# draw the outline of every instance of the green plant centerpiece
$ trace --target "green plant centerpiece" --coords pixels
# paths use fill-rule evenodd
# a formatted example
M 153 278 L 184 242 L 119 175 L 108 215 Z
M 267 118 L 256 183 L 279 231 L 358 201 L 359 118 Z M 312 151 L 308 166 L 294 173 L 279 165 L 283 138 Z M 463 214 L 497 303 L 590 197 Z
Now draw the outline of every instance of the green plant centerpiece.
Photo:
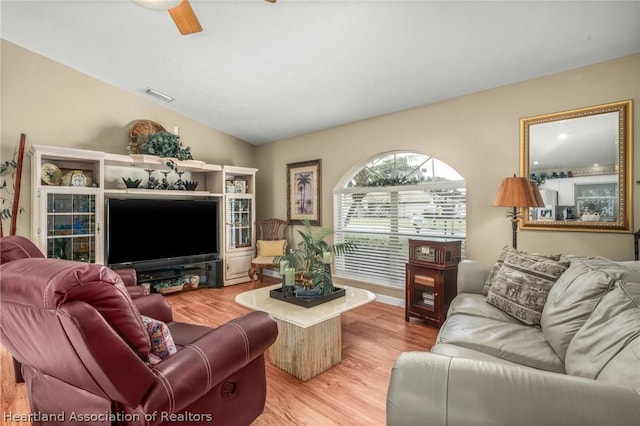
M 297 276 L 301 277 L 304 288 L 315 288 L 319 289 L 321 295 L 331 294 L 334 290 L 331 274 L 330 264 L 332 260 L 333 256 L 341 256 L 347 253 L 353 252 L 358 248 L 355 243 L 348 241 L 331 245 L 323 239 L 333 234 L 333 230 L 322 228 L 315 232 L 313 231 L 309 220 L 303 220 L 304 231 L 298 230 L 301 240 L 297 245 L 296 249 L 291 250 L 287 255 L 277 257 L 273 260 L 278 264 L 285 262 L 287 267 L 294 268 Z
M 192 155 L 190 151 L 190 147 L 182 147 L 179 136 L 169 132 L 158 132 L 147 135 L 142 141 L 140 136 L 138 142 L 140 149 L 140 153 L 143 154 L 156 155 L 160 157 L 166 158 L 168 157 L 180 160 L 188 160 L 193 159 Z M 176 170 L 176 163 L 169 159 L 165 164 L 172 169 Z

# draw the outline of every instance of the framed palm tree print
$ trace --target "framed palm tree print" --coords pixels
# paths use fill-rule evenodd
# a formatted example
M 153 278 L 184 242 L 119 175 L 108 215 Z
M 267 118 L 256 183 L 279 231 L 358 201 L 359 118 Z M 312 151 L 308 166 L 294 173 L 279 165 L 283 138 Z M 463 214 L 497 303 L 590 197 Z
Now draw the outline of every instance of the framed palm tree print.
M 321 226 L 321 159 L 287 164 L 287 202 L 288 220 L 293 224 L 301 224 L 305 220 L 309 220 L 310 224 L 316 226 Z

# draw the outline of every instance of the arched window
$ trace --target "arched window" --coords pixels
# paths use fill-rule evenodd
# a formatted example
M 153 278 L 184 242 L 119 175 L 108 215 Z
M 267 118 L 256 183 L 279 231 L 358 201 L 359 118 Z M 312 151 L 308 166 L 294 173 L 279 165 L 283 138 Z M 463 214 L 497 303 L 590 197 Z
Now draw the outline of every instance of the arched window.
M 466 234 L 466 189 L 464 179 L 450 166 L 435 158 L 423 154 L 408 152 L 394 152 L 381 155 L 366 163 L 344 182 L 343 187 L 334 191 L 335 220 L 334 227 L 335 242 L 356 241 L 359 250 L 336 259 L 335 276 L 403 288 L 405 277 L 405 264 L 408 259 L 408 238 L 440 238 L 459 239 L 463 241 L 463 251 Z

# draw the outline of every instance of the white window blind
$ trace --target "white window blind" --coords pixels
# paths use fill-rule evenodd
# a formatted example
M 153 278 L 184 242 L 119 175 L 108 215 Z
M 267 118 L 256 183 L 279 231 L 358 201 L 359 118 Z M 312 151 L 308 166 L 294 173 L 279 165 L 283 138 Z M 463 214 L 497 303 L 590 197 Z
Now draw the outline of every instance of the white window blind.
M 455 239 L 461 239 L 463 243 L 466 236 L 466 190 L 464 180 L 444 180 L 433 182 L 429 182 L 398 186 L 349 187 L 334 191 L 335 242 L 353 241 L 359 246 L 355 252 L 336 258 L 335 276 L 395 287 L 404 288 L 405 280 L 405 265 L 408 260 L 408 239 L 433 237 Z

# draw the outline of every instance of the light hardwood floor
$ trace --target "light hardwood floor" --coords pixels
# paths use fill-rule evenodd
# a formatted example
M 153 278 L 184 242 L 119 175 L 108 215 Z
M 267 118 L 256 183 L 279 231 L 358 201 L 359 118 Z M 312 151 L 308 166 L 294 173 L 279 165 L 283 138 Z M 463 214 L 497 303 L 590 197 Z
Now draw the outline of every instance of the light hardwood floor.
M 264 413 L 255 421 L 253 425 L 385 425 L 386 394 L 392 366 L 399 354 L 405 351 L 428 350 L 434 343 L 438 330 L 413 318 L 410 323 L 404 322 L 404 308 L 373 302 L 342 314 L 343 340 L 343 353 L 342 362 L 307 382 L 303 382 L 272 365 L 267 359 L 267 399 Z M 248 290 L 248 283 L 216 289 L 202 289 L 166 296 L 172 306 L 176 321 L 204 324 L 214 327 L 250 311 L 234 302 L 236 294 Z M 1 396 L 0 413 L 26 414 L 30 412 L 24 384 L 14 384 L 11 359 L 4 348 L 0 348 L 0 386 Z M 20 424 L 6 422 L 0 417 L 1 424 Z M 265 286 L 273 279 L 265 277 Z

